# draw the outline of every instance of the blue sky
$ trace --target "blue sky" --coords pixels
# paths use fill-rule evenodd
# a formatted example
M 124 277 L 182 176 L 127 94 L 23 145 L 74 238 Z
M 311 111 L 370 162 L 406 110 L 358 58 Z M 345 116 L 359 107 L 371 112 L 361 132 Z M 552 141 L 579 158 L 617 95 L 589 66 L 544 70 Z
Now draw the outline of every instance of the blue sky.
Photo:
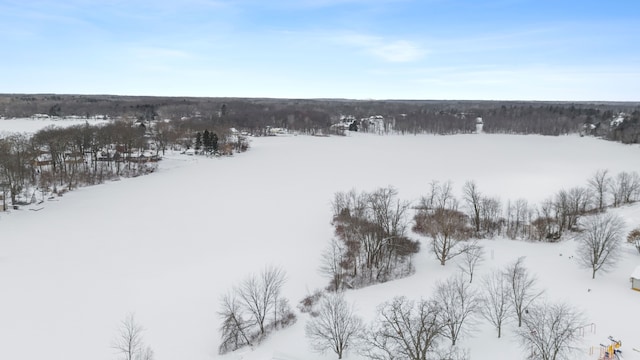
M 0 0 L 0 92 L 239 97 L 388 99 L 446 99 L 608 101 L 640 101 L 640 0 L 589 1 L 503 0 L 474 1 L 468 0 L 169 0 Z

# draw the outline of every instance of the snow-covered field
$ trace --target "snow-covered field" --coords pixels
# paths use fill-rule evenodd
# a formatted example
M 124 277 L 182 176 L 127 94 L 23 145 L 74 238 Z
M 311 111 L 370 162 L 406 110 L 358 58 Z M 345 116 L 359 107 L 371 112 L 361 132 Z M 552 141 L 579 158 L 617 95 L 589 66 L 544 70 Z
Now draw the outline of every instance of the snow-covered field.
M 272 263 L 288 271 L 284 294 L 294 306 L 306 295 L 328 283 L 318 272 L 319 256 L 332 236 L 330 203 L 335 192 L 356 189 L 364 191 L 393 184 L 402 199 L 416 200 L 425 193 L 431 180 L 452 180 L 458 191 L 466 180 L 475 180 L 483 194 L 500 196 L 502 200 L 524 198 L 535 204 L 561 189 L 585 184 L 588 177 L 598 169 L 607 168 L 614 174 L 620 171 L 640 171 L 640 148 L 591 138 L 493 135 L 424 136 L 356 136 L 327 138 L 298 136 L 253 139 L 251 151 L 228 158 L 213 159 L 176 155 L 161 161 L 160 170 L 150 175 L 76 190 L 55 201 L 45 201 L 41 211 L 18 210 L 0 216 L 0 359 L 99 360 L 117 358 L 110 346 L 120 322 L 131 311 L 145 328 L 144 341 L 154 349 L 157 360 L 217 360 L 219 298 L 236 282 Z M 565 300 L 585 311 L 590 321 L 596 324 L 596 334 L 586 331 L 582 359 L 596 359 L 588 354 L 588 348 L 606 342 L 609 335 L 622 340 L 625 359 L 640 359 L 640 330 L 640 292 L 630 291 L 629 276 L 640 259 L 634 248 L 626 247 L 617 268 L 592 280 L 590 270 L 580 268 L 573 257 L 574 241 L 544 244 L 499 239 L 482 241 L 488 255 L 476 277 L 525 255 L 525 265 L 537 275 L 550 300 Z M 347 293 L 363 317 L 370 319 L 377 305 L 397 295 L 429 296 L 435 282 L 457 271 L 454 261 L 443 267 L 424 249 L 415 257 L 416 274 L 408 278 Z M 312 353 L 304 336 L 305 314 L 299 314 L 296 325 L 271 335 L 261 346 L 222 357 L 228 359 L 259 360 L 315 360 L 336 358 L 334 353 Z M 525 359 L 515 340 L 512 324 L 507 326 L 500 340 L 488 324 L 482 322 L 475 333 L 459 343 L 470 350 L 471 359 Z M 640 225 L 640 205 L 617 209 L 630 227 Z M 361 359 L 356 353 L 348 353 L 347 359 Z
M 24 133 L 34 133 L 41 129 L 49 126 L 62 127 L 68 127 L 76 125 L 81 125 L 87 123 L 91 125 L 96 125 L 108 122 L 110 120 L 106 120 L 91 118 L 87 119 L 71 118 L 0 118 L 0 134 L 17 132 Z

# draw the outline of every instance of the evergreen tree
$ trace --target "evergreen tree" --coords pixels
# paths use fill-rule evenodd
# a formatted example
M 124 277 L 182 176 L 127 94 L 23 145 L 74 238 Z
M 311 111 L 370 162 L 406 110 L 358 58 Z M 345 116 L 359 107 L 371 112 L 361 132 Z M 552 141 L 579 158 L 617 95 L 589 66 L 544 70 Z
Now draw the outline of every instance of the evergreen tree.
M 195 150 L 200 150 L 202 147 L 202 134 L 199 132 L 197 132 L 196 135 L 195 146 Z
M 212 150 L 211 143 L 211 139 L 210 134 L 208 130 L 205 130 L 203 134 L 202 140 L 205 152 L 211 152 Z
M 210 140 L 211 142 L 212 151 L 217 151 L 218 149 L 218 138 L 217 134 L 212 132 L 210 137 L 212 138 Z

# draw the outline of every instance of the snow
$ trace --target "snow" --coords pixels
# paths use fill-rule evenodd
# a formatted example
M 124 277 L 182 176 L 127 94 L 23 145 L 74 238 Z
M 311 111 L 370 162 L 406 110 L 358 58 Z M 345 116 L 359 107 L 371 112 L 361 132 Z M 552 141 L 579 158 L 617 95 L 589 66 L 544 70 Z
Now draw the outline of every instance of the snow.
M 111 120 L 105 120 L 94 118 L 85 119 L 79 118 L 47 118 L 36 117 L 32 118 L 0 118 L 0 137 L 4 133 L 27 133 L 32 134 L 40 130 L 49 126 L 62 127 L 68 127 L 76 125 L 81 125 L 88 123 L 91 125 L 96 125 L 109 122 Z
M 586 184 L 586 179 L 598 169 L 608 168 L 612 174 L 622 171 L 640 171 L 640 148 L 591 138 L 493 135 L 421 136 L 382 136 L 356 134 L 346 137 L 283 136 L 253 139 L 251 150 L 225 159 L 174 154 L 160 162 L 160 170 L 150 175 L 76 190 L 42 204 L 43 211 L 16 210 L 0 217 L 0 359 L 104 360 L 117 358 L 110 346 L 120 322 L 131 311 L 145 328 L 144 339 L 156 352 L 156 359 L 335 360 L 334 353 L 313 354 L 304 335 L 305 314 L 298 314 L 298 323 L 269 337 L 259 346 L 223 356 L 217 355 L 219 321 L 216 315 L 219 297 L 248 274 L 258 272 L 266 265 L 279 265 L 288 272 L 284 293 L 294 307 L 303 297 L 328 283 L 318 272 L 320 253 L 332 236 L 330 203 L 335 192 L 353 189 L 368 191 L 391 184 L 398 189 L 401 199 L 416 200 L 427 191 L 430 180 L 453 181 L 458 192 L 466 180 L 475 180 L 482 193 L 508 199 L 524 198 L 535 204 L 561 189 Z M 640 293 L 630 290 L 629 275 L 640 262 L 637 250 L 627 244 L 615 270 L 591 278 L 591 272 L 577 264 L 574 240 L 551 244 L 496 239 L 482 241 L 487 255 L 475 278 L 526 255 L 525 265 L 536 274 L 549 300 L 569 302 L 584 311 L 595 329 L 586 323 L 582 359 L 596 359 L 588 354 L 589 347 L 607 343 L 609 334 L 622 341 L 625 360 L 640 359 L 638 334 Z M 414 298 L 430 296 L 435 282 L 457 271 L 455 261 L 443 267 L 424 249 L 415 257 L 415 276 L 346 293 L 349 300 L 355 302 L 359 315 L 372 320 L 376 306 L 398 294 Z M 470 349 L 472 359 L 512 359 L 523 358 L 510 323 L 499 340 L 491 327 L 481 320 L 475 332 L 461 341 L 459 346 Z M 615 210 L 626 220 L 629 230 L 640 223 L 640 204 Z M 346 359 L 362 360 L 356 352 L 349 352 Z
M 634 270 L 632 274 L 631 273 L 631 278 L 638 279 L 640 279 L 640 266 L 637 266 Z

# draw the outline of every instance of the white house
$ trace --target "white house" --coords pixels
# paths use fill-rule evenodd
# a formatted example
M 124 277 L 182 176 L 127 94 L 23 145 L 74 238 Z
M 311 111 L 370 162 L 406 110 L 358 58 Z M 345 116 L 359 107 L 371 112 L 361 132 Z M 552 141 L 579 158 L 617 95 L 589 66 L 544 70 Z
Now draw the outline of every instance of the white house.
M 631 275 L 631 276 L 630 280 L 632 285 L 632 289 L 635 290 L 640 291 L 640 266 L 637 266 Z
M 483 131 L 483 121 L 482 117 L 477 117 L 476 120 L 476 132 L 477 134 L 481 134 Z

